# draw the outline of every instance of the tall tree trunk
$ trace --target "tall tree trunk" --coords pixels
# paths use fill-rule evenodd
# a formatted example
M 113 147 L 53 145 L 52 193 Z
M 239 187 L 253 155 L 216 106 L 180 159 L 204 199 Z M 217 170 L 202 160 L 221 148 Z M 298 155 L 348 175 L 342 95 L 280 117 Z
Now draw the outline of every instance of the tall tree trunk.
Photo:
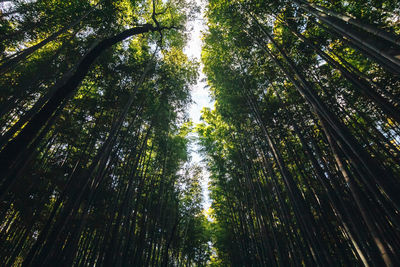
M 88 52 L 86 56 L 82 59 L 73 75 L 66 81 L 64 85 L 60 86 L 38 113 L 35 114 L 16 137 L 9 142 L 0 152 L 0 171 L 3 175 L 2 176 L 3 183 L 7 176 L 7 175 L 14 166 L 16 160 L 20 157 L 22 153 L 35 139 L 43 127 L 47 123 L 49 119 L 57 109 L 61 103 L 73 95 L 75 91 L 88 72 L 91 65 L 101 54 L 101 53 L 115 44 L 131 36 L 152 31 L 156 29 L 150 24 L 146 24 L 146 25 L 126 30 L 119 34 L 100 42 Z
M 358 47 L 360 47 L 369 53 L 373 54 L 380 62 L 379 63 L 392 72 L 400 75 L 400 60 L 397 55 L 400 53 L 400 50 L 397 46 L 396 53 L 395 51 L 396 56 L 391 55 L 386 51 L 387 47 L 387 44 L 381 40 L 377 39 L 373 41 L 365 34 L 361 32 L 356 32 L 350 25 L 346 24 L 342 21 L 329 15 L 315 9 L 303 1 L 299 1 L 295 0 L 295 1 L 299 6 L 302 9 L 314 15 L 319 19 L 328 25 L 334 30 L 343 36 L 348 38 L 353 43 Z
M 357 19 L 345 14 L 341 14 L 334 11 L 318 5 L 311 3 L 307 1 L 300 0 L 298 1 L 313 8 L 319 11 L 326 13 L 326 14 L 341 20 L 344 22 L 348 23 L 357 27 L 375 36 L 379 37 L 396 45 L 400 46 L 400 37 L 396 35 L 378 28 L 373 25 L 367 24 Z
M 309 40 L 290 26 L 286 21 L 282 21 L 290 30 L 290 31 L 316 52 L 319 56 L 328 62 L 331 66 L 340 71 L 345 78 L 354 85 L 355 89 L 359 90 L 362 95 L 368 99 L 372 100 L 379 107 L 387 114 L 394 119 L 400 124 L 400 109 L 391 103 L 374 90 L 369 84 L 369 83 L 357 74 L 345 68 L 334 59 L 315 45 Z
M 385 243 L 378 234 L 376 228 L 372 219 L 369 215 L 368 209 L 367 209 L 360 198 L 360 194 L 358 189 L 354 183 L 353 179 L 351 179 L 347 169 L 346 169 L 345 165 L 342 160 L 338 154 L 338 149 L 331 135 L 330 131 L 326 128 L 325 123 L 321 119 L 321 123 L 333 152 L 337 165 L 343 176 L 348 184 L 354 198 L 363 218 L 367 225 L 370 232 L 373 237 L 375 243 L 381 253 L 381 256 L 386 266 L 394 266 Z

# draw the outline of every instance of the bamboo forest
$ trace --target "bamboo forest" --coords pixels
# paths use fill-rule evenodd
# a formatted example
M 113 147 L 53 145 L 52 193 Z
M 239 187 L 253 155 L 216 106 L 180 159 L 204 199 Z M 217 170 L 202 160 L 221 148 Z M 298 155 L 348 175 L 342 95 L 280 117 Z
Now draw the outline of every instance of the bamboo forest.
M 73 266 L 215 266 L 294 266 L 337 266 L 400 267 L 400 1 L 391 0 L 0 0 L 0 266 L 46 267 Z

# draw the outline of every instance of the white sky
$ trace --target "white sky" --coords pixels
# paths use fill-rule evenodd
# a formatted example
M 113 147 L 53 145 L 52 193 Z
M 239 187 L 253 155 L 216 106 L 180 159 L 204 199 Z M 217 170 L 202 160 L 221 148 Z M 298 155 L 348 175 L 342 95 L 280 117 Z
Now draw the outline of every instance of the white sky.
M 201 65 L 200 70 L 200 74 L 196 85 L 191 88 L 191 95 L 194 102 L 189 109 L 189 115 L 191 119 L 195 124 L 200 122 L 201 111 L 204 107 L 208 107 L 212 108 L 214 104 L 209 96 L 209 92 L 205 87 L 206 83 L 201 81 L 205 78 Z M 205 23 L 203 18 L 204 4 L 204 0 L 196 0 L 197 4 L 201 7 L 201 12 L 193 22 L 189 23 L 188 28 L 192 29 L 189 41 L 184 51 L 190 58 L 196 58 L 200 63 L 202 41 L 201 39 L 202 33 L 205 29 Z M 210 202 L 208 188 L 209 174 L 204 166 L 201 155 L 197 151 L 199 148 L 197 144 L 193 144 L 191 151 L 192 162 L 201 165 L 203 168 L 203 177 L 202 184 L 204 199 L 203 207 L 206 211 L 210 206 Z

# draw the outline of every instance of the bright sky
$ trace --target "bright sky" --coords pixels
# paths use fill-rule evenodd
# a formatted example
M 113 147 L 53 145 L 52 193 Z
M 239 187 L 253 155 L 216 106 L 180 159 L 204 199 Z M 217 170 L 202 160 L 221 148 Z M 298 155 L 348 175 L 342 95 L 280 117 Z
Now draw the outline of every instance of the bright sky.
M 194 102 L 190 107 L 189 111 L 189 115 L 191 119 L 195 124 L 200 122 L 201 110 L 205 107 L 212 107 L 213 103 L 206 88 L 206 83 L 201 81 L 206 77 L 202 71 L 202 65 L 201 67 L 199 78 L 196 85 L 191 88 L 191 95 Z M 185 52 L 190 58 L 195 58 L 200 62 L 201 54 L 201 50 L 202 42 L 201 37 L 202 33 L 205 29 L 205 25 L 203 17 L 204 7 L 204 0 L 196 0 L 197 4 L 201 7 L 201 12 L 194 21 L 190 23 L 188 28 L 192 30 L 190 34 L 190 39 L 186 48 L 185 47 Z M 203 168 L 203 179 L 202 183 L 204 198 L 204 202 L 203 207 L 206 211 L 210 206 L 210 201 L 208 191 L 209 174 L 206 169 L 202 162 L 202 158 L 198 151 L 199 147 L 195 143 L 191 149 L 192 162 L 201 165 Z

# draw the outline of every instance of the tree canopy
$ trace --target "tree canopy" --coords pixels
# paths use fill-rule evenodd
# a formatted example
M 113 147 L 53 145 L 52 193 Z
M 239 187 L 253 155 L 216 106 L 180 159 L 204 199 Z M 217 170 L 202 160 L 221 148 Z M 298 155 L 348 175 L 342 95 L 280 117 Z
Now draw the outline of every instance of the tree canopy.
M 205 37 L 202 58 L 208 83 L 215 100 L 215 110 L 203 109 L 203 122 L 197 128 L 211 174 L 211 192 L 213 213 L 218 226 L 215 247 L 225 265 L 239 266 L 395 266 L 399 264 L 399 153 L 399 44 L 398 5 L 391 1 L 256 1 L 249 0 L 223 1 L 215 0 L 208 3 L 206 14 L 209 29 Z
M 331 1 L 319 0 L 215 0 L 203 1 L 185 0 L 24 0 L 0 1 L 0 266 L 335 266 L 399 266 L 400 260 L 400 4 L 390 0 Z M 191 90 L 199 79 L 200 67 L 206 76 L 206 82 L 215 103 L 213 108 L 203 108 L 201 124 L 193 124 L 187 111 L 192 101 Z M 201 63 L 185 55 L 189 35 L 188 22 L 199 19 L 201 7 L 207 28 L 204 33 Z M 198 142 L 206 169 L 191 159 L 192 142 Z M 206 212 L 203 185 L 208 172 L 211 208 Z

